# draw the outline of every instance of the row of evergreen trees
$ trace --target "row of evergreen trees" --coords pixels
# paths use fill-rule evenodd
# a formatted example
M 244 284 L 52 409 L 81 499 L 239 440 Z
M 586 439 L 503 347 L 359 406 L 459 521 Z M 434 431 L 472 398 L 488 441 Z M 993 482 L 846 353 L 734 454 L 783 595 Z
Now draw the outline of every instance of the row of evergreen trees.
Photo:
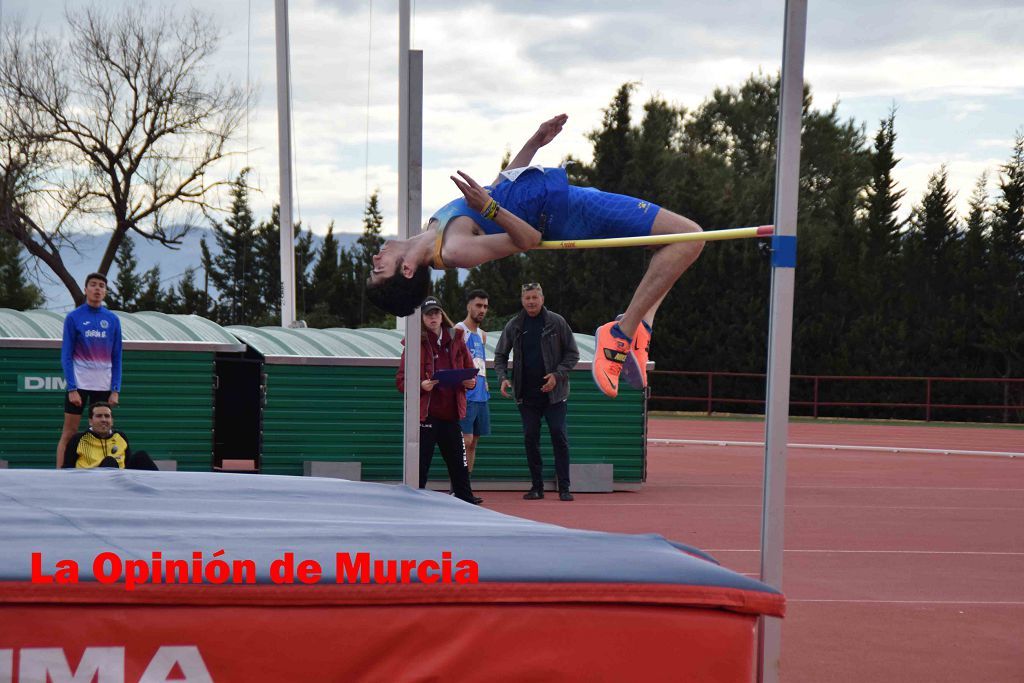
M 921 200 L 901 220 L 904 192 L 895 183 L 895 111 L 882 121 L 870 140 L 863 124 L 839 118 L 837 107 L 815 110 L 809 87 L 805 89 L 800 188 L 798 262 L 792 371 L 799 374 L 1024 377 L 1024 135 L 1018 137 L 1008 160 L 998 169 L 993 196 L 988 176 L 978 179 L 967 216 L 958 216 L 945 167 L 936 169 Z M 572 182 L 646 199 L 693 218 L 706 229 L 768 224 L 773 218 L 778 79 L 756 74 L 738 88 L 719 89 L 692 112 L 655 97 L 645 104 L 641 121 L 631 119 L 633 84 L 623 84 L 604 113 L 602 125 L 591 133 L 593 164 L 568 159 Z M 764 372 L 770 293 L 770 246 L 767 241 L 710 242 L 695 265 L 667 297 L 656 320 L 653 353 L 660 369 Z M 280 320 L 277 212 L 258 224 L 250 210 L 245 171 L 235 180 L 229 217 L 214 226 L 217 255 L 204 244 L 202 263 L 168 291 L 161 290 L 158 269 L 139 275 L 129 240 L 119 254 L 111 304 L 122 309 L 198 313 L 224 324 L 275 324 Z M 625 307 L 650 257 L 646 249 L 530 253 L 485 264 L 467 272 L 447 271 L 434 289 L 454 318 L 462 317 L 464 292 L 477 286 L 491 293 L 491 330 L 519 310 L 520 283 L 542 281 L 549 307 L 562 313 L 576 331 L 589 332 Z M 388 326 L 388 318 L 366 302 L 364 280 L 382 240 L 377 194 L 366 207 L 361 238 L 351 249 L 339 246 L 331 226 L 318 249 L 310 233 L 296 227 L 297 310 L 310 326 Z M 692 390 L 680 380 L 662 376 L 654 393 L 685 395 Z
M 273 207 L 270 219 L 256 223 L 249 201 L 248 170 L 243 170 L 233 182 L 231 190 L 232 203 L 224 223 L 214 221 L 212 227 L 217 249 L 211 250 L 204 237 L 201 243 L 201 265 L 186 270 L 177 284 L 162 290 L 159 266 L 140 274 L 131 238 L 126 238 L 116 257 L 117 274 L 111 284 L 110 308 L 131 312 L 144 310 L 197 314 L 223 324 L 280 325 L 280 226 L 278 206 Z M 335 237 L 332 223 L 318 248 L 311 232 L 295 225 L 296 308 L 298 316 L 312 328 L 384 326 L 389 317 L 368 303 L 365 296 L 365 281 L 372 264 L 372 257 L 384 242 L 381 232 L 383 220 L 376 191 L 369 199 L 364 216 L 363 234 L 352 248 L 343 248 Z
M 794 318 L 793 373 L 802 374 L 985 377 L 1024 377 L 1024 135 L 1018 135 L 1009 159 L 998 171 L 996 196 L 989 196 L 987 175 L 977 180 L 966 216 L 958 216 L 945 167 L 938 168 L 906 221 L 899 217 L 904 194 L 895 184 L 895 112 L 881 121 L 871 143 L 862 124 L 839 118 L 836 107 L 814 111 L 809 87 L 805 91 L 801 164 L 797 282 Z M 635 124 L 630 117 L 632 85 L 623 85 L 606 111 L 602 127 L 592 133 L 594 164 L 570 166 L 574 182 L 647 199 L 694 218 L 706 229 L 768 224 L 773 216 L 778 80 L 754 75 L 740 87 L 718 90 L 696 110 L 686 111 L 655 98 L 645 104 L 643 120 Z M 745 240 L 708 243 L 700 259 L 666 298 L 656 320 L 652 355 L 661 369 L 749 372 L 765 371 L 770 289 L 770 244 Z M 544 282 L 548 304 L 565 315 L 575 330 L 590 331 L 626 306 L 649 256 L 645 249 L 539 253 L 487 264 L 471 271 L 465 287 L 481 287 L 492 293 L 491 307 L 500 316 L 517 308 L 518 282 Z M 834 385 L 825 400 L 924 401 L 920 386 L 897 383 L 866 400 L 864 387 Z M 991 387 L 954 386 L 938 402 L 1020 402 L 1020 385 L 994 395 Z M 702 395 L 706 387 L 663 375 L 654 382 L 655 395 Z M 449 276 L 442 281 L 442 293 L 453 306 L 459 289 Z M 764 389 L 736 379 L 735 394 L 756 395 Z M 716 386 L 716 392 L 729 396 L 730 386 Z

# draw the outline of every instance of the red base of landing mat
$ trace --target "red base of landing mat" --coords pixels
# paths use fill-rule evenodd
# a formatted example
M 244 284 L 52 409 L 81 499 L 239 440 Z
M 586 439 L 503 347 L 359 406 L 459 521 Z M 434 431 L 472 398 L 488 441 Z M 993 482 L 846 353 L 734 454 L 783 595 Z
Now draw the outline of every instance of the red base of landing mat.
M 497 603 L 386 604 L 311 604 L 289 605 L 280 600 L 235 604 L 204 604 L 189 599 L 201 591 L 182 589 L 182 604 L 144 600 L 139 605 L 117 598 L 106 604 L 70 602 L 8 602 L 0 605 L 0 672 L 13 671 L 12 681 L 47 680 L 47 672 L 91 681 L 92 670 L 131 682 L 141 680 L 284 681 L 409 681 L 413 680 L 516 681 L 584 680 L 588 681 L 683 680 L 748 683 L 753 677 L 756 616 L 722 610 L 666 604 L 532 601 Z M 111 597 L 124 595 L 124 588 L 111 586 Z M 292 593 L 298 598 L 305 589 L 297 586 Z

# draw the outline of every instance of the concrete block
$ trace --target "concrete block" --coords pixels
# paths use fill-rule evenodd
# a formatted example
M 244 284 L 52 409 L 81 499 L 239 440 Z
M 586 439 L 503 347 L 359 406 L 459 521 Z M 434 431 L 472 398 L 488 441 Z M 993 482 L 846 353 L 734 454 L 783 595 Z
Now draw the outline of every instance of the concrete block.
M 579 493 L 602 492 L 612 492 L 614 488 L 614 480 L 613 475 L 614 465 L 609 463 L 579 464 L 570 463 L 570 471 L 571 491 Z
M 304 461 L 303 466 L 303 472 L 305 476 L 333 478 L 337 478 L 355 481 L 361 481 L 361 462 L 313 461 Z
M 242 473 L 257 473 L 255 460 L 243 459 L 223 459 L 221 466 L 212 468 L 216 471 Z

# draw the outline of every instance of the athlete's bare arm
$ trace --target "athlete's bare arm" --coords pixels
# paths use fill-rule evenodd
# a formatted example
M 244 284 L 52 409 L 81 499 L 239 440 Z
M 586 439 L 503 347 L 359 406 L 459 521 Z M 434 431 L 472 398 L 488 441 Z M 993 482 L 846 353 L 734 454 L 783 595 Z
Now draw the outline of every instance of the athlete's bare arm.
M 511 169 L 524 167 L 530 165 L 537 150 L 551 142 L 561 131 L 568 118 L 567 114 L 560 114 L 542 123 L 537 130 L 526 142 L 523 147 L 509 163 L 507 168 Z M 502 180 L 499 173 L 492 184 L 496 184 Z
M 504 230 L 518 249 L 515 253 L 528 250 L 536 246 L 541 240 L 542 236 L 540 232 L 523 220 L 506 210 L 499 210 L 497 214 L 492 220 Z M 489 193 L 473 179 L 462 171 L 457 171 L 462 180 L 454 176 L 450 177 L 463 194 L 470 208 L 481 213 L 491 200 Z M 445 255 L 449 253 L 446 248 Z
M 452 219 L 445 231 L 442 249 L 442 260 L 447 267 L 470 268 L 481 264 L 526 251 L 515 244 L 509 234 L 484 234 L 470 217 L 461 216 Z M 510 216 L 521 223 L 526 224 L 505 210 L 498 214 Z

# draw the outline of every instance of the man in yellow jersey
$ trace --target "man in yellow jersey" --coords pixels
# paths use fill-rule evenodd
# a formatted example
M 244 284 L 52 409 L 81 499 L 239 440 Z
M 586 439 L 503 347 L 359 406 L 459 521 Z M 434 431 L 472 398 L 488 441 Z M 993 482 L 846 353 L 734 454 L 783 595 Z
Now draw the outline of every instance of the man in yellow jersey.
M 105 402 L 96 402 L 89 405 L 89 427 L 87 431 L 76 434 L 69 443 L 64 455 L 63 468 L 85 468 L 108 467 L 126 469 L 157 470 L 157 466 L 145 451 L 132 452 L 127 437 L 123 432 L 113 429 L 113 419 L 111 406 Z

